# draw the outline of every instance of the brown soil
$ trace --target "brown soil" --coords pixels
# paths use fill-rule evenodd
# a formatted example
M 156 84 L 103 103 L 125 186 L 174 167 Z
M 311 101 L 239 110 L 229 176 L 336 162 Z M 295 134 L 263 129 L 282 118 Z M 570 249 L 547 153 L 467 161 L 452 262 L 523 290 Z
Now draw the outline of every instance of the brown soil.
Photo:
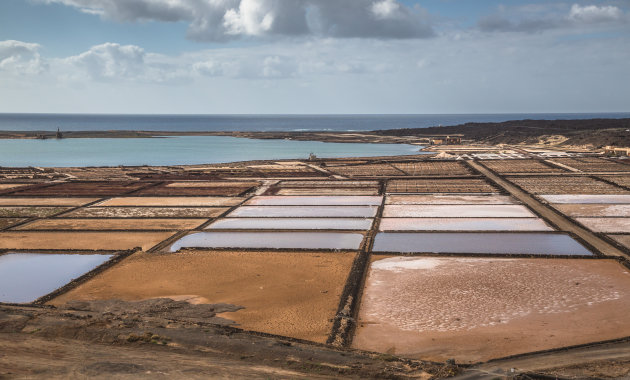
M 250 182 L 228 181 L 223 182 L 217 181 L 192 181 L 188 182 L 177 182 L 169 183 L 165 185 L 167 187 L 176 188 L 213 187 L 252 187 L 260 185 L 260 182 Z
M 216 217 L 226 212 L 229 208 L 213 207 L 88 207 L 62 215 L 68 217 L 106 218 L 115 218 L 119 217 L 126 218 L 149 218 L 153 217 L 162 218 L 183 218 L 187 217 L 196 218 L 207 218 Z
M 429 175 L 433 176 L 458 175 L 467 175 L 471 173 L 467 166 L 460 162 L 449 162 L 431 161 L 429 162 L 394 163 L 393 166 L 412 176 L 424 176 Z
M 227 303 L 246 307 L 236 312 L 221 314 L 226 318 L 233 320 L 246 329 L 324 342 L 329 334 L 340 296 L 355 255 L 350 253 L 231 252 L 223 251 L 189 251 L 182 253 L 161 255 L 138 253 L 72 291 L 53 300 L 52 304 L 59 305 L 71 300 L 117 299 L 136 300 L 160 297 L 188 298 L 205 303 Z
M 0 249 L 21 249 L 26 250 L 31 249 L 48 250 L 46 249 L 65 250 L 125 250 L 140 247 L 145 251 L 162 241 L 173 235 L 173 231 L 166 232 L 0 232 Z
M 623 245 L 629 249 L 630 249 L 630 235 L 626 234 L 627 235 L 607 235 Z
M 389 164 L 368 164 L 364 165 L 345 166 L 328 168 L 330 171 L 344 176 L 357 177 L 367 176 L 371 177 L 390 176 L 404 176 L 405 173 Z
M 207 221 L 207 219 L 104 219 L 63 219 L 58 218 L 54 219 L 39 220 L 17 227 L 16 230 L 186 230 L 195 228 Z
M 630 165 L 620 164 L 622 163 L 612 162 L 601 158 L 591 157 L 578 157 L 574 158 L 556 158 L 553 160 L 564 165 L 586 172 L 630 172 Z
M 531 160 L 483 160 L 483 165 L 495 171 L 503 174 L 516 173 L 561 173 L 565 172 L 564 170 L 547 165 L 539 161 L 529 159 Z
M 233 206 L 238 204 L 244 200 L 241 198 L 217 197 L 125 197 L 121 198 L 115 198 L 99 203 L 98 206 L 174 206 L 186 207 L 203 206 Z
M 28 184 L 12 184 L 0 183 L 0 191 L 8 190 L 11 189 L 15 189 L 22 186 L 26 186 Z
M 630 187 L 630 175 L 624 175 L 622 176 L 600 176 L 599 178 L 605 179 L 609 181 L 613 182 L 621 186 Z
M 0 198 L 0 206 L 12 206 L 16 205 L 21 206 L 79 206 L 96 201 L 99 198 L 36 198 L 21 197 L 17 198 Z
M 426 258 L 411 258 L 399 257 L 372 263 L 361 304 L 358 329 L 352 345 L 359 348 L 397 354 L 410 357 L 442 361 L 452 357 L 461 362 L 476 362 L 515 354 L 630 336 L 630 326 L 626 323 L 630 307 L 630 272 L 615 261 L 601 260 Z
M 64 309 L 0 306 L 0 378 L 58 379 L 77 378 L 104 379 L 136 379 L 140 378 L 191 379 L 235 378 L 252 379 L 337 379 L 341 377 L 356 379 L 396 379 L 405 378 L 424 379 L 451 376 L 457 373 L 457 367 L 402 360 L 391 356 L 344 350 L 275 337 L 260 336 L 223 326 L 227 321 L 217 318 L 215 314 L 230 309 L 230 305 L 195 305 L 162 299 L 145 301 L 139 304 L 120 301 L 74 303 L 71 309 Z

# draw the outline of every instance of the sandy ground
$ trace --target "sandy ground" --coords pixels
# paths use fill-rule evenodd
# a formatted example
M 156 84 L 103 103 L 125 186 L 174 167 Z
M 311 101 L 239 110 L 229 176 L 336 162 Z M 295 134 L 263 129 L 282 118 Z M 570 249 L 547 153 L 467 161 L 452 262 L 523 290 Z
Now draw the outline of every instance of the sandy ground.
M 25 206 L 81 206 L 88 203 L 96 201 L 99 198 L 40 198 L 20 197 L 18 198 L 0 198 L 0 206 L 10 206 L 14 205 Z
M 627 323 L 627 316 L 630 311 L 630 272 L 615 261 L 602 260 L 437 258 L 389 257 L 372 263 L 365 287 L 359 318 L 359 326 L 353 342 L 354 347 L 418 358 L 442 361 L 452 357 L 461 362 L 474 362 L 516 354 L 609 339 L 630 336 L 630 327 Z
M 127 219 L 56 219 L 38 220 L 16 228 L 18 230 L 171 230 L 194 229 L 208 220 L 206 219 L 142 219 L 131 218 Z
M 593 231 L 597 232 L 612 233 L 630 233 L 630 218 L 576 218 L 576 220 Z
M 99 203 L 98 206 L 233 206 L 238 204 L 243 200 L 242 198 L 220 197 L 125 197 L 123 198 L 115 198 Z
M 207 218 L 216 217 L 226 212 L 229 208 L 211 207 L 162 207 L 158 208 L 150 207 L 88 207 L 62 215 L 66 217 L 111 218 L 149 218 L 153 217 L 158 218 L 181 218 L 185 217 L 200 218 Z
M 236 312 L 224 313 L 223 317 L 234 320 L 246 329 L 324 342 L 332 327 L 331 319 L 335 315 L 339 299 L 355 255 L 350 253 L 231 252 L 223 251 L 192 251 L 178 254 L 157 255 L 138 253 L 74 290 L 52 301 L 56 306 L 70 300 L 118 299 L 135 300 L 160 297 L 191 298 L 197 302 L 210 303 L 227 303 L 246 307 Z
M 165 232 L 0 232 L 0 249 L 47 249 L 70 250 L 125 250 L 140 247 L 144 250 L 150 249 L 151 247 L 173 235 L 173 231 Z

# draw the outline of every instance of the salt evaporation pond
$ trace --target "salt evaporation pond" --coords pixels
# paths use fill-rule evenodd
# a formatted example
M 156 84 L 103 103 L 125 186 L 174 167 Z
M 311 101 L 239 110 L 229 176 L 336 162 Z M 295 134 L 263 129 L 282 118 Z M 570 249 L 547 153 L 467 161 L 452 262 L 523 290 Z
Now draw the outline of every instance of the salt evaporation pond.
M 338 217 L 361 218 L 372 217 L 376 215 L 377 210 L 377 206 L 242 206 L 230 213 L 228 217 L 296 217 Z
M 171 246 L 170 251 L 175 252 L 182 248 L 260 248 L 283 249 L 303 249 L 354 250 L 359 249 L 364 235 L 357 233 L 325 232 L 201 232 L 185 236 Z
M 15 303 L 26 303 L 31 302 L 63 286 L 75 278 L 79 277 L 107 261 L 112 255 L 53 254 L 16 253 L 10 253 L 0 256 L 0 302 Z
M 260 206 L 267 205 L 282 205 L 286 206 L 291 205 L 309 205 L 313 206 L 322 205 L 372 205 L 377 206 L 381 204 L 382 198 L 381 196 L 257 196 L 246 202 L 245 205 L 256 205 Z
M 373 251 L 378 252 L 427 253 L 510 254 L 557 255 L 569 256 L 584 255 L 591 256 L 592 253 L 568 235 L 543 233 L 468 233 L 464 232 L 458 233 L 393 233 L 386 232 L 377 234 L 374 244 Z
M 276 219 L 272 218 L 226 218 L 217 221 L 205 228 L 210 230 L 221 229 L 322 229 L 345 230 L 366 230 L 370 229 L 373 219 L 363 218 L 282 218 Z
M 579 204 L 630 204 L 630 194 L 612 195 L 604 195 L 606 194 L 598 195 L 576 194 L 565 194 L 561 195 L 540 195 L 540 197 L 550 203 Z
M 418 150 L 423 147 L 403 144 L 333 143 L 312 141 L 278 140 L 261 140 L 221 136 L 173 136 L 165 138 L 77 138 L 40 140 L 36 139 L 0 139 L 0 152 L 4 153 L 0 159 L 0 166 L 24 167 L 29 166 L 52 167 L 137 165 L 183 165 L 257 160 L 290 159 L 308 158 L 311 152 L 320 157 L 360 157 L 427 154 Z
M 537 217 L 524 206 L 520 205 L 386 205 L 384 208 L 383 217 L 407 217 L 411 218 L 434 217 L 476 217 L 481 218 L 504 217 L 516 218 L 523 217 Z
M 386 199 L 386 204 L 396 204 L 400 205 L 415 204 L 468 204 L 513 204 L 517 203 L 509 196 L 503 195 L 446 195 L 432 194 L 430 195 L 388 195 Z
M 547 225 L 542 220 L 535 218 L 382 218 L 380 224 L 380 231 L 402 231 L 406 230 L 445 231 L 553 231 L 553 229 Z
M 557 204 L 553 207 L 561 212 L 573 217 L 630 217 L 630 204 Z
M 585 226 L 595 232 L 612 233 L 630 233 L 630 218 L 590 218 L 586 217 L 584 218 L 576 218 L 577 221 Z

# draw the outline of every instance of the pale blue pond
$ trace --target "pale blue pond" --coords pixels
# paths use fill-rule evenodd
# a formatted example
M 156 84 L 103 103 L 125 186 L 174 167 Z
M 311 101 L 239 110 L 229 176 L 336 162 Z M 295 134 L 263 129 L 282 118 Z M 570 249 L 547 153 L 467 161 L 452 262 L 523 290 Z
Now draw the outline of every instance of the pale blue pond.
M 374 252 L 432 253 L 507 254 L 546 255 L 558 255 L 569 256 L 582 255 L 589 256 L 593 254 L 579 243 L 568 235 L 558 234 L 532 233 L 407 233 L 390 233 L 386 232 L 377 234 L 373 248 Z
M 422 154 L 419 146 L 396 144 L 328 143 L 314 141 L 264 140 L 218 136 L 175 136 L 166 138 L 76 138 L 56 140 L 16 139 L 0 139 L 0 166 L 40 166 L 44 167 L 142 165 L 183 165 L 254 160 L 283 159 L 308 159 L 310 152 L 325 158 Z
M 107 261 L 112 255 L 51 254 L 9 253 L 0 256 L 0 302 L 15 303 L 26 303 L 31 302 L 63 286 L 72 280 L 88 272 Z

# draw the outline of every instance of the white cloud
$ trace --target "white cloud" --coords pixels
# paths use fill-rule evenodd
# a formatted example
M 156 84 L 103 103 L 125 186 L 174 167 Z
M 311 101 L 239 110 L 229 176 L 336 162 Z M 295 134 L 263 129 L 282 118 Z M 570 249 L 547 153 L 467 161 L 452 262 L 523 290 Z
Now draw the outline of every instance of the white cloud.
M 30 43 L 13 40 L 7 40 L 3 41 L 0 41 L 0 71 L 10 71 L 19 74 L 35 74 L 40 73 L 47 68 L 47 64 L 42 59 L 38 51 L 40 49 L 40 45 L 35 43 Z
M 623 16 L 623 12 L 617 6 L 599 6 L 593 5 L 585 6 L 581 6 L 577 4 L 573 4 L 569 14 L 569 19 L 577 22 L 596 23 L 614 21 L 620 20 Z
M 147 21 L 160 21 L 167 22 L 184 21 L 189 22 L 188 37 L 196 40 L 221 41 L 242 37 L 315 35 L 327 37 L 377 38 L 390 39 L 413 38 L 426 38 L 434 35 L 429 18 L 425 11 L 416 6 L 412 9 L 395 0 L 341 0 L 199 0 L 35 0 L 47 3 L 59 3 L 77 8 L 84 12 L 100 15 L 105 18 L 124 22 Z

